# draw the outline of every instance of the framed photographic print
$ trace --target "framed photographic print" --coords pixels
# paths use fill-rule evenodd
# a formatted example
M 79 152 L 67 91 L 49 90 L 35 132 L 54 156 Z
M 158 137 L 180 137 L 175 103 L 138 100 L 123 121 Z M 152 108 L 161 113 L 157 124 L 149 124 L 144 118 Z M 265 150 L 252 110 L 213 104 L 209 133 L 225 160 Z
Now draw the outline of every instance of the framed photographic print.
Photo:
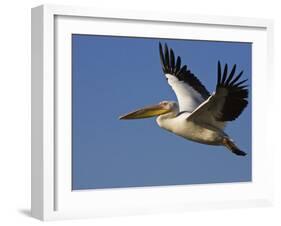
M 32 9 L 32 216 L 44 220 L 135 214 L 196 209 L 219 208 L 267 205 L 272 204 L 272 153 L 266 141 L 266 112 L 263 107 L 266 102 L 265 87 L 270 90 L 272 71 L 272 21 L 261 19 L 131 12 L 126 12 L 62 6 L 44 5 Z

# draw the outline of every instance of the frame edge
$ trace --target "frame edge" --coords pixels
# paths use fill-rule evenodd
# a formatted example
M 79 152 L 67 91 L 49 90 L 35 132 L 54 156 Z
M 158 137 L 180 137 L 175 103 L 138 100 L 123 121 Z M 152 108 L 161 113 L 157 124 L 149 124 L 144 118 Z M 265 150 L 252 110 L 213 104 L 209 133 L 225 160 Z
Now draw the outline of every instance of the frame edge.
M 36 218 L 43 220 L 43 214 L 44 210 L 43 205 L 43 185 L 44 187 L 43 180 L 44 180 L 43 173 L 43 107 L 43 40 L 44 42 L 43 33 L 43 6 L 39 6 L 31 9 L 31 215 Z

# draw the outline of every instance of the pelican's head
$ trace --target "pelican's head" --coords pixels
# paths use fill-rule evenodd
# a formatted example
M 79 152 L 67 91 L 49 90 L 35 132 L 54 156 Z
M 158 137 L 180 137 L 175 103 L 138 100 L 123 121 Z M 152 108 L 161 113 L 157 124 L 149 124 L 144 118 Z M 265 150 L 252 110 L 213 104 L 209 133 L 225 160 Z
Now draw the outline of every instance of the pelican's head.
M 162 115 L 170 115 L 172 116 L 177 114 L 178 112 L 178 105 L 176 102 L 172 101 L 161 101 L 161 102 L 155 105 L 148 106 L 129 113 L 119 117 L 119 119 L 139 119 L 152 117 Z

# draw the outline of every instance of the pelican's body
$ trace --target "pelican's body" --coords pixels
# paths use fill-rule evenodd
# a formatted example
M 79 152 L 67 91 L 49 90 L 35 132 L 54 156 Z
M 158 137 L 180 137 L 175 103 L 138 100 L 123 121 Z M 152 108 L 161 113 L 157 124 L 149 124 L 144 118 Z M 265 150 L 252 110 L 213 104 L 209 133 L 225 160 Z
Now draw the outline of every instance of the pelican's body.
M 165 117 L 165 115 L 161 115 L 157 117 L 156 121 L 159 126 L 160 127 L 186 139 L 205 144 L 214 145 L 220 145 L 223 138 L 223 137 L 227 136 L 223 131 L 217 128 L 213 128 L 207 125 L 201 125 L 192 121 L 186 121 L 186 119 L 190 113 L 185 113 L 179 115 L 175 117 Z
M 216 90 L 211 95 L 208 91 L 196 77 L 188 70 L 186 65 L 181 66 L 181 58 L 178 56 L 176 62 L 174 52 L 165 45 L 164 53 L 161 44 L 159 44 L 160 56 L 163 71 L 168 82 L 174 91 L 178 99 L 178 103 L 173 101 L 163 101 L 156 105 L 143 108 L 120 117 L 120 119 L 137 119 L 158 116 L 156 120 L 158 125 L 162 128 L 186 139 L 200 143 L 211 145 L 222 145 L 226 147 L 235 154 L 244 156 L 246 153 L 240 150 L 224 131 L 225 126 L 227 121 L 232 121 L 237 118 L 248 104 L 247 98 L 248 94 L 247 86 L 241 85 L 247 80 L 239 81 L 243 71 L 234 77 L 236 66 L 235 64 L 228 76 L 228 67 L 226 64 L 222 73 L 220 62 L 218 62 L 218 73 Z

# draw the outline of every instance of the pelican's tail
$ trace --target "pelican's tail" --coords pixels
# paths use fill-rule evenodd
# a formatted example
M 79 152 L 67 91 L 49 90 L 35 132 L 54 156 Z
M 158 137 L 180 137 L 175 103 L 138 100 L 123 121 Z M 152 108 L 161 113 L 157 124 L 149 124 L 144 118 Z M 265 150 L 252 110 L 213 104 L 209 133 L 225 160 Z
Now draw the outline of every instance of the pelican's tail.
M 227 137 L 223 138 L 223 145 L 226 147 L 233 153 L 240 156 L 244 156 L 248 153 L 246 153 L 239 149 L 231 139 Z

